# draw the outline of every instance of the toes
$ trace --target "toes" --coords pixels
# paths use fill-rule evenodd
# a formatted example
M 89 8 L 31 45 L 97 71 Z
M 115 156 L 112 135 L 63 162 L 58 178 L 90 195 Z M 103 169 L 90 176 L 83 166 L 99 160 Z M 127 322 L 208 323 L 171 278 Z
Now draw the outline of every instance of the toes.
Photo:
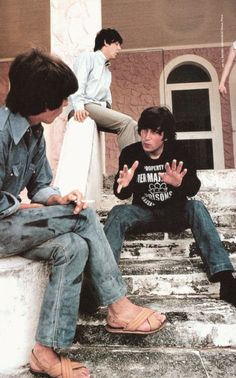
M 155 314 L 157 319 L 160 323 L 164 323 L 166 320 L 166 316 L 163 314 L 157 313 Z
M 163 323 L 166 321 L 166 317 L 163 313 L 160 318 L 162 324 Z

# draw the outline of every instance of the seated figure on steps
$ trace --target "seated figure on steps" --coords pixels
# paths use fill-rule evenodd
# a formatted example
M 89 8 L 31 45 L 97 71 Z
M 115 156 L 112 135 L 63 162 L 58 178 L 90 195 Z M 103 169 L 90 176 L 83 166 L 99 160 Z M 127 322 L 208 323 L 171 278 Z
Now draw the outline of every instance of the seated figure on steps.
M 74 63 L 73 68 L 79 83 L 79 89 L 70 97 L 73 110 L 69 115 L 69 118 L 73 111 L 75 120 L 82 122 L 89 116 L 95 121 L 100 130 L 107 132 L 112 132 L 117 134 L 119 149 L 121 150 L 126 146 L 139 140 L 137 129 L 137 122 L 127 115 L 112 109 L 112 98 L 110 89 L 111 81 L 111 72 L 109 68 L 112 60 L 116 59 L 117 55 L 120 51 L 123 40 L 121 36 L 115 29 L 107 28 L 99 31 L 96 36 L 94 50 L 93 52 L 83 52 L 76 57 Z
M 52 174 L 47 159 L 42 123 L 51 123 L 61 113 L 63 106 L 67 105 L 67 98 L 78 89 L 77 79 L 71 69 L 58 58 L 33 49 L 16 57 L 9 70 L 10 89 L 6 99 L 6 106 L 0 107 L 0 257 L 19 255 L 31 260 L 48 260 L 53 265 L 45 291 L 36 336 L 36 343 L 31 354 L 30 363 L 31 370 L 36 373 L 46 373 L 51 377 L 69 378 L 90 377 L 89 372 L 84 365 L 59 356 L 53 349 L 71 346 L 75 334 L 80 298 L 81 285 L 85 268 L 100 303 L 108 308 L 107 323 L 106 330 L 115 333 L 124 333 L 147 334 L 161 330 L 165 321 L 165 316 L 157 313 L 153 310 L 136 306 L 126 296 L 126 289 L 122 277 L 100 223 L 93 210 L 88 208 L 80 192 L 76 189 L 62 197 L 57 189 L 51 186 Z M 22 203 L 18 195 L 26 186 L 30 203 Z
M 212 282 L 220 281 L 220 298 L 236 306 L 236 281 L 232 274 L 234 270 L 227 253 L 223 246 L 209 213 L 202 202 L 187 198 L 196 195 L 201 185 L 191 158 L 176 139 L 174 116 L 167 108 L 154 106 L 148 108 L 143 111 L 138 122 L 138 130 L 142 140 L 127 147 L 121 153 L 119 161 L 119 170 L 115 178 L 114 187 L 114 193 L 119 199 L 124 200 L 133 196 L 132 204 L 118 205 L 112 208 L 105 223 L 104 230 L 113 251 L 116 261 L 119 261 L 126 230 L 134 228 L 148 231 L 176 232 L 191 228 L 193 235 L 198 246 L 210 280 Z

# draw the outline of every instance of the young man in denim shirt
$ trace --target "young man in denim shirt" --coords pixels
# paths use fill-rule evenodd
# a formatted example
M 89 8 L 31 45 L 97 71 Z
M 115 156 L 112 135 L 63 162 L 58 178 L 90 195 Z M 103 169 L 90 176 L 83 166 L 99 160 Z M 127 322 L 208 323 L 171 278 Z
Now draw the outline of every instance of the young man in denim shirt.
M 32 51 L 18 55 L 13 62 L 9 70 L 10 90 L 6 99 L 6 106 L 0 107 L 0 258 L 18 254 L 26 258 L 40 260 L 51 260 L 52 268 L 43 299 L 36 337 L 36 341 L 30 360 L 30 366 L 33 372 L 47 373 L 51 377 L 73 378 L 90 377 L 88 370 L 81 364 L 59 356 L 54 352 L 54 348 L 63 348 L 71 345 L 74 337 L 79 306 L 82 277 L 85 266 L 100 304 L 108 307 L 107 330 L 116 333 L 153 333 L 164 326 L 165 316 L 148 309 L 133 305 L 125 295 L 126 291 L 122 278 L 109 245 L 94 211 L 88 208 L 78 189 L 62 197 L 57 189 L 51 186 L 52 174 L 46 157 L 45 142 L 41 122 L 50 123 L 61 113 L 63 106 L 67 105 L 67 97 L 76 91 L 78 86 L 76 77 L 69 67 L 59 59 L 33 49 Z M 22 203 L 18 195 L 26 187 L 30 203 Z
M 220 281 L 220 298 L 236 306 L 236 281 L 232 274 L 234 270 L 227 253 L 222 244 L 209 213 L 202 202 L 187 199 L 197 194 L 201 184 L 197 176 L 195 168 L 191 158 L 175 138 L 175 121 L 171 112 L 165 107 L 154 106 L 144 110 L 138 122 L 138 129 L 142 140 L 125 148 L 120 155 L 119 168 L 114 184 L 114 194 L 120 199 L 126 199 L 133 196 L 132 205 L 119 205 L 114 207 L 109 214 L 104 229 L 105 233 L 118 263 L 126 230 L 134 228 L 149 231 L 153 229 L 164 232 L 172 231 L 182 231 L 187 228 L 191 228 L 193 235 L 200 250 L 201 256 L 207 270 L 210 281 L 215 282 Z

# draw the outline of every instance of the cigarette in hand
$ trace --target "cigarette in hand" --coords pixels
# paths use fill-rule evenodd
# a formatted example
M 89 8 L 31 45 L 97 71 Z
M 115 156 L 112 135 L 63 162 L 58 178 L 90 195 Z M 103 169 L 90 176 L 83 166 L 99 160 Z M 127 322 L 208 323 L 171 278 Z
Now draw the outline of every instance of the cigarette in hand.
M 96 201 L 92 199 L 84 199 L 80 201 L 83 203 L 93 203 Z

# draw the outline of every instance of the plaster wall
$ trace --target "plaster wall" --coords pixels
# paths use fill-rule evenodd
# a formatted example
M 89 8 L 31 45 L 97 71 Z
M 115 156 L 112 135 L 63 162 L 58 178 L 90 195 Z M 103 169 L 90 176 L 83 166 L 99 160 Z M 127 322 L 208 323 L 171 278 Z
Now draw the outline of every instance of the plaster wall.
M 103 27 L 113 27 L 120 31 L 124 39 L 124 49 L 150 48 L 154 48 L 166 46 L 189 46 L 205 44 L 219 44 L 223 36 L 224 43 L 235 40 L 236 30 L 235 16 L 236 10 L 236 0 L 143 0 L 102 0 L 102 21 Z

